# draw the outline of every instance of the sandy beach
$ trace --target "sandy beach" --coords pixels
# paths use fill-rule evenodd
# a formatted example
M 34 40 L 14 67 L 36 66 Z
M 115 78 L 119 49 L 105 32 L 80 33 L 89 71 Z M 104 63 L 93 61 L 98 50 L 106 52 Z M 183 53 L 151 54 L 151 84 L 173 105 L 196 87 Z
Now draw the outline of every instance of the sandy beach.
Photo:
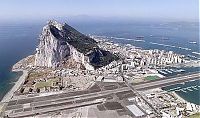
M 15 82 L 15 84 L 11 89 L 3 98 L 1 101 L 2 102 L 9 102 L 9 101 L 13 96 L 14 92 L 22 85 L 25 80 L 25 79 L 28 75 L 28 71 L 24 70 L 13 70 L 11 71 L 17 72 L 22 71 L 23 72 L 22 77 L 21 75 L 17 82 Z

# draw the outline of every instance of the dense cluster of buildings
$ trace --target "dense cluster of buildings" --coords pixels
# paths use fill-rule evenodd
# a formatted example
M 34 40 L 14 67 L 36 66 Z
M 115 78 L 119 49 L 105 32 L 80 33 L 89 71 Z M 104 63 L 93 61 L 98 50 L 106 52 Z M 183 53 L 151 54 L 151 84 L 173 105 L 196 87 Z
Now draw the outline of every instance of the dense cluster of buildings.
M 149 90 L 142 92 L 142 94 L 147 100 L 148 101 L 152 104 L 155 109 L 162 114 L 162 117 L 167 118 L 179 118 L 188 117 L 192 114 L 199 112 L 200 106 L 192 103 L 187 102 L 175 94 L 176 93 L 171 92 L 167 92 L 160 89 L 152 89 L 154 90 Z
M 121 73 L 119 72 L 123 72 L 123 75 L 127 78 L 132 82 L 139 82 L 146 81 L 150 79 L 154 79 L 163 78 L 164 76 L 160 74 L 157 70 L 169 66 L 173 66 L 173 64 L 181 64 L 186 62 L 187 61 L 183 55 L 178 54 L 174 53 L 171 51 L 157 50 L 159 49 L 150 50 L 146 50 L 133 46 L 129 44 L 125 45 L 114 43 L 104 38 L 95 38 L 95 36 L 91 37 L 96 39 L 96 40 L 103 49 L 108 50 L 119 56 L 120 56 L 121 60 L 117 61 L 115 61 L 104 67 L 100 69 L 102 69 L 106 70 L 106 73 L 111 71 L 114 75 Z
M 125 45 L 121 45 L 113 43 L 114 42 L 109 42 L 105 40 L 97 40 L 100 44 L 100 46 L 104 49 L 106 49 L 113 52 L 113 53 L 118 54 L 124 58 L 124 61 L 127 61 L 127 66 L 132 67 L 140 67 L 144 68 L 155 67 L 165 67 L 172 64 L 180 63 L 184 63 L 186 60 L 184 59 L 184 55 L 177 54 L 172 51 L 167 51 L 155 49 L 153 50 L 146 50 L 133 46 L 129 44 Z

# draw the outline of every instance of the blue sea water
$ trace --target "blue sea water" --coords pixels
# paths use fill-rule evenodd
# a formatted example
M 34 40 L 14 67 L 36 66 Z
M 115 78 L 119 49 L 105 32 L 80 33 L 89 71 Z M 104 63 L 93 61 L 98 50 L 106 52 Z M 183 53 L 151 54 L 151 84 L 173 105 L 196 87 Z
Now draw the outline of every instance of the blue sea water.
M 198 57 L 200 56 L 191 52 L 199 52 L 199 24 L 194 22 L 147 22 L 141 21 L 143 22 L 138 21 L 118 22 L 120 21 L 114 22 L 110 21 L 106 22 L 74 22 L 70 21 L 68 23 L 80 31 L 86 34 L 103 35 L 103 36 L 114 37 L 127 38 L 134 39 L 138 36 L 144 36 L 145 42 L 137 42 L 132 40 L 112 39 L 113 41 L 126 44 L 131 44 L 140 47 L 144 49 L 156 49 L 171 50 L 177 53 L 187 55 L 192 55 Z M 46 22 L 43 21 L 32 22 L 22 22 L 18 23 L 14 22 L 6 23 L 0 23 L 0 99 L 6 94 L 13 85 L 13 82 L 15 82 L 21 73 L 15 73 L 11 72 L 11 68 L 13 64 L 14 64 L 21 59 L 29 55 L 34 53 L 36 46 L 38 42 L 38 36 Z M 192 91 L 186 93 L 184 92 L 177 92 L 180 96 L 189 101 L 197 104 L 200 97 L 196 94 L 200 91 L 198 90 L 192 92 Z M 192 84 L 200 85 L 198 80 L 194 82 L 189 82 L 183 86 L 190 86 Z M 169 45 L 173 45 L 177 48 L 153 44 L 151 42 L 155 43 Z M 198 44 L 189 44 L 189 41 L 196 41 Z M 177 47 L 189 48 L 191 50 L 186 50 L 178 48 Z M 198 71 L 200 69 L 195 67 L 194 71 Z M 168 40 L 162 40 L 163 37 L 168 38 Z M 175 87 L 180 85 L 176 85 L 165 89 L 170 89 L 171 87 Z
M 21 24 L 15 23 L 5 23 L 1 24 L 0 22 L 0 99 L 8 92 L 13 85 L 14 83 L 22 73 L 11 72 L 12 64 L 13 66 L 16 62 L 30 54 L 32 54 L 36 45 L 38 36 L 40 31 L 41 31 L 40 26 L 39 26 L 36 24 L 29 24 L 19 23 Z

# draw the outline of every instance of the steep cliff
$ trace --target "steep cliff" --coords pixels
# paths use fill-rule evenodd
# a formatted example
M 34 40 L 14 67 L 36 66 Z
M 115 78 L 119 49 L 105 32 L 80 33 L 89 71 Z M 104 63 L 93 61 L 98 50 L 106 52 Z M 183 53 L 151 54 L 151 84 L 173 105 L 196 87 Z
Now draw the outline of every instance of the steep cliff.
M 35 65 L 38 66 L 50 67 L 54 68 L 63 66 L 67 63 L 74 61 L 73 63 L 77 63 L 77 67 L 79 64 L 79 67 L 82 66 L 86 69 L 92 70 L 96 67 L 100 67 L 108 64 L 115 59 L 113 55 L 110 52 L 101 50 L 98 46 L 96 41 L 91 38 L 90 38 L 79 32 L 70 26 L 66 24 L 61 24 L 55 21 L 49 21 L 47 25 L 43 27 L 42 33 L 41 34 L 39 38 L 39 44 L 37 48 L 36 47 L 35 61 Z

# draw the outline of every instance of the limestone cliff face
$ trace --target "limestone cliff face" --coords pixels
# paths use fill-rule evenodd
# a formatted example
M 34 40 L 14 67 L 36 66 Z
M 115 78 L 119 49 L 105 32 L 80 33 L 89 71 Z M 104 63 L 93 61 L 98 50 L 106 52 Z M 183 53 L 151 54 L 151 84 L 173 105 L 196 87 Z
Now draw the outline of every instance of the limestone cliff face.
M 78 63 L 83 65 L 87 69 L 91 70 L 95 68 L 89 64 L 89 60 L 88 58 L 84 56 L 84 54 L 80 52 L 66 41 L 71 39 L 70 38 L 70 37 L 64 34 L 63 32 L 67 32 L 63 29 L 63 25 L 55 21 L 49 21 L 47 25 L 43 27 L 42 33 L 41 34 L 39 38 L 39 44 L 37 48 L 36 47 L 35 61 L 35 65 L 38 66 L 50 67 L 55 68 L 61 66 L 63 62 L 64 62 L 69 59 L 73 60 Z
M 73 65 L 73 67 L 77 65 L 77 67 L 81 67 L 89 70 L 93 70 L 94 68 L 98 68 L 104 66 L 117 59 L 116 55 L 114 55 L 108 51 L 107 51 L 100 49 L 95 40 L 79 32 L 70 26 L 66 24 L 61 24 L 55 21 L 49 21 L 46 26 L 44 26 L 41 34 L 39 38 L 39 44 L 37 48 L 36 47 L 35 61 L 35 65 L 38 66 L 48 67 L 52 68 L 69 66 Z

